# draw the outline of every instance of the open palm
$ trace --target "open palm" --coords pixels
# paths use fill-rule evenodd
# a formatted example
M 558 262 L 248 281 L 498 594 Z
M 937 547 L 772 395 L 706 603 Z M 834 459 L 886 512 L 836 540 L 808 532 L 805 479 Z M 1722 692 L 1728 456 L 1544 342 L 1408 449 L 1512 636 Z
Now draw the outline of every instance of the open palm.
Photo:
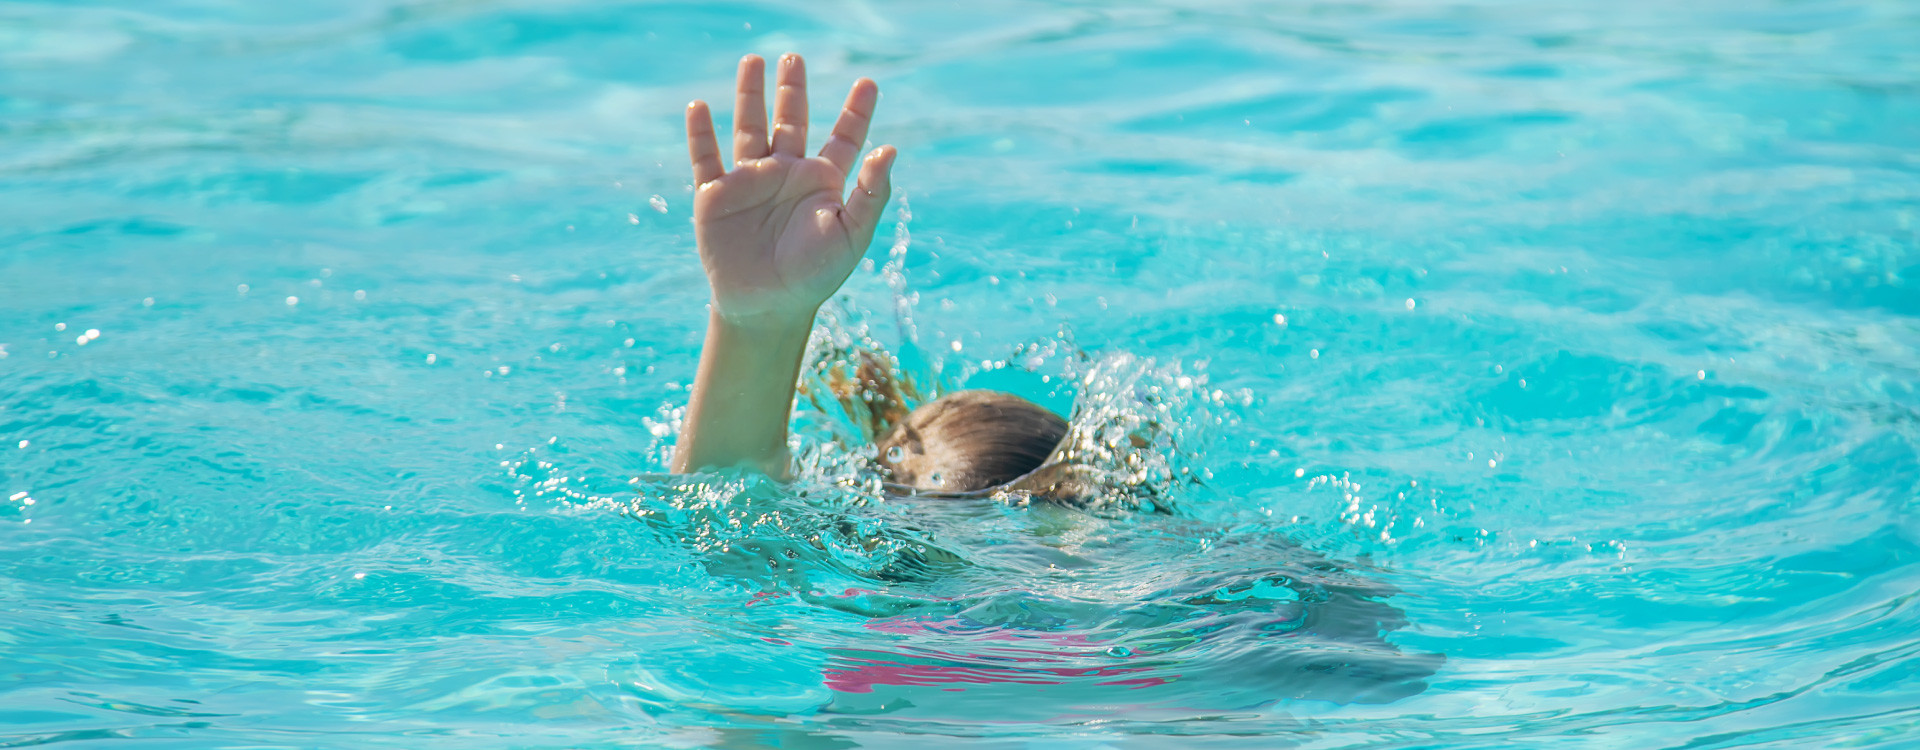
M 877 84 L 864 77 L 853 85 L 831 136 L 816 156 L 806 157 L 807 109 L 804 63 L 798 55 L 785 55 L 780 61 L 772 131 L 769 135 L 764 94 L 764 61 L 749 54 L 739 65 L 734 128 L 734 168 L 730 173 L 723 167 L 708 106 L 696 100 L 687 110 L 687 132 L 695 184 L 694 214 L 696 241 L 711 286 L 715 311 L 734 321 L 810 319 L 817 308 L 839 288 L 866 250 L 890 193 L 889 174 L 895 151 L 883 146 L 866 156 L 852 197 L 843 200 L 844 186 L 864 142 L 878 94 Z

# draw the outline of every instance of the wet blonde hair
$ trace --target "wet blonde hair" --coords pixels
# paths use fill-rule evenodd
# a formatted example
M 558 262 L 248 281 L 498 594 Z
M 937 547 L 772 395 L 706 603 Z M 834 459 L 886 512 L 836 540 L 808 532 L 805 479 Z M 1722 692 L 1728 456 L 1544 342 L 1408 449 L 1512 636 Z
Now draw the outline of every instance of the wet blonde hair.
M 877 441 L 879 463 L 894 482 L 922 492 L 955 493 L 975 492 L 1006 485 L 1041 468 L 1060 445 L 1068 430 L 1067 420 L 1026 399 L 1004 392 L 968 390 L 949 394 L 912 410 Z
M 856 366 L 832 369 L 827 378 L 827 389 L 846 415 L 877 448 L 876 462 L 896 492 L 927 495 L 982 494 L 999 490 L 1036 492 L 1023 481 L 1060 473 L 1044 471 L 1070 429 L 1066 419 L 1020 396 L 997 391 L 964 390 L 927 401 L 918 385 L 900 371 L 889 354 L 862 348 L 853 353 Z M 820 408 L 819 394 L 811 389 L 807 394 Z

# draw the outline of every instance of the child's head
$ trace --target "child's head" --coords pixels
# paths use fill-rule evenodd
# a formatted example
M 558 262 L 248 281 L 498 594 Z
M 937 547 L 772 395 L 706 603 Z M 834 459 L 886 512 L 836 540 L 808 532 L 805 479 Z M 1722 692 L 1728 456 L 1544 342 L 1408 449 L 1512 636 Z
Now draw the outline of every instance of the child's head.
M 1041 467 L 1067 433 L 1068 423 L 1056 414 L 1020 397 L 992 391 L 972 390 L 950 394 L 916 408 L 877 441 L 879 461 L 897 483 L 927 492 L 972 492 L 1006 484 Z

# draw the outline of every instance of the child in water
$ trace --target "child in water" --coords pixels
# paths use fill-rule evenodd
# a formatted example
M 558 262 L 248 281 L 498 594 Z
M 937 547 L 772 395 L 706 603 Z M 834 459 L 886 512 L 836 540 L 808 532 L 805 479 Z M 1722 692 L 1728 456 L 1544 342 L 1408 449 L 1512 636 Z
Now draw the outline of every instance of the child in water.
M 675 473 L 744 466 L 783 479 L 791 474 L 786 425 L 817 309 L 839 288 L 865 254 L 890 195 L 889 174 L 897 152 L 883 144 L 859 159 L 878 97 L 878 85 L 865 77 L 854 83 L 831 134 L 815 156 L 807 156 L 808 103 L 803 59 L 790 53 L 779 60 L 771 130 L 764 99 L 764 61 L 755 55 L 742 58 L 738 70 L 731 172 L 724 166 L 708 106 L 697 100 L 686 109 L 686 126 L 695 187 L 694 218 L 696 243 L 712 292 L 707 333 L 684 424 L 670 466 Z M 1025 399 L 998 391 L 966 390 L 931 401 L 895 420 L 876 440 L 880 467 L 899 489 L 924 494 L 959 494 L 1014 488 L 1035 496 L 1068 499 L 1077 492 L 1076 472 L 1066 463 L 1048 464 L 1069 428 L 1065 419 Z M 859 180 L 849 197 L 843 190 L 858 160 Z
M 723 164 L 708 106 L 697 100 L 688 107 L 686 125 L 695 186 L 694 233 L 712 293 L 707 335 L 671 468 L 676 473 L 745 467 L 782 479 L 792 474 L 786 430 L 816 313 L 862 260 L 890 194 L 889 173 L 896 151 L 884 145 L 859 158 L 878 96 L 877 84 L 863 77 L 853 85 L 831 134 L 816 156 L 807 157 L 807 101 L 803 60 L 791 53 L 780 59 L 771 130 L 764 101 L 764 61 L 750 54 L 739 63 L 731 172 Z M 1023 686 L 1140 673 L 1128 679 L 1094 684 L 1144 687 L 1206 673 L 1263 701 L 1293 696 L 1345 702 L 1386 702 L 1419 692 L 1444 657 L 1433 654 L 1402 654 L 1381 635 L 1406 623 L 1397 610 L 1379 601 L 1393 589 L 1343 571 L 1326 559 L 1276 540 L 1236 541 L 1233 556 L 1259 561 L 1253 570 L 1209 573 L 1147 596 L 1107 619 L 1151 634 L 1185 621 L 1178 639 L 1140 638 L 1141 657 L 1167 657 L 1203 640 L 1237 656 L 1215 662 L 1146 661 L 1089 665 L 1082 651 L 1048 644 L 1080 643 L 1056 624 L 1036 625 L 1028 619 L 1047 607 L 1022 603 L 1012 621 L 994 618 L 996 596 L 896 600 L 898 608 L 862 604 L 851 588 L 845 596 L 812 596 L 815 602 L 874 616 L 873 629 L 925 635 L 910 654 L 852 650 L 825 673 L 839 700 L 857 705 L 879 685 L 954 690 L 998 683 Z M 1141 432 L 1124 429 L 1070 437 L 1069 422 L 1018 395 L 978 390 L 958 391 L 906 411 L 912 385 L 889 378 L 884 357 L 856 351 L 854 394 L 833 393 L 875 438 L 878 462 L 895 492 L 941 496 L 1011 493 L 1077 506 L 1121 483 L 1094 466 L 1101 449 L 1155 447 Z M 885 581 L 915 581 L 943 563 L 963 561 L 918 543 L 874 574 Z M 738 543 L 753 568 L 781 557 L 775 540 Z M 965 645 L 952 655 L 927 646 L 956 638 Z M 980 640 L 1014 640 L 1019 647 L 1003 653 Z M 1292 648 L 1251 649 L 1251 645 L 1288 639 Z M 849 197 L 843 189 L 857 162 L 860 177 Z

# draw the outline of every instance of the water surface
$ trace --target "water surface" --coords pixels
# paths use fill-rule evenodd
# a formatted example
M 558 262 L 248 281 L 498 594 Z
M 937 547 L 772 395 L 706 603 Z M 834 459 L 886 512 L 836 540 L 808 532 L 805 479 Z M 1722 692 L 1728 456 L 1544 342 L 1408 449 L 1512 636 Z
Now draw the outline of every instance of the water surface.
M 283 747 L 1639 747 L 1902 747 L 1920 743 L 1920 228 L 1920 13 L 1909 2 L 1191 3 L 756 4 L 185 1 L 0 5 L 0 544 L 0 746 Z M 806 53 L 822 119 L 853 77 L 873 76 L 885 92 L 873 138 L 902 149 L 887 223 L 823 337 L 869 335 L 932 384 L 1010 389 L 1100 422 L 1159 419 L 1179 446 L 1158 452 L 1169 512 L 889 500 L 871 491 L 829 413 L 801 413 L 808 479 L 788 489 L 736 477 L 677 483 L 657 476 L 698 355 L 706 290 L 692 248 L 680 110 L 693 97 L 725 102 L 739 54 Z

